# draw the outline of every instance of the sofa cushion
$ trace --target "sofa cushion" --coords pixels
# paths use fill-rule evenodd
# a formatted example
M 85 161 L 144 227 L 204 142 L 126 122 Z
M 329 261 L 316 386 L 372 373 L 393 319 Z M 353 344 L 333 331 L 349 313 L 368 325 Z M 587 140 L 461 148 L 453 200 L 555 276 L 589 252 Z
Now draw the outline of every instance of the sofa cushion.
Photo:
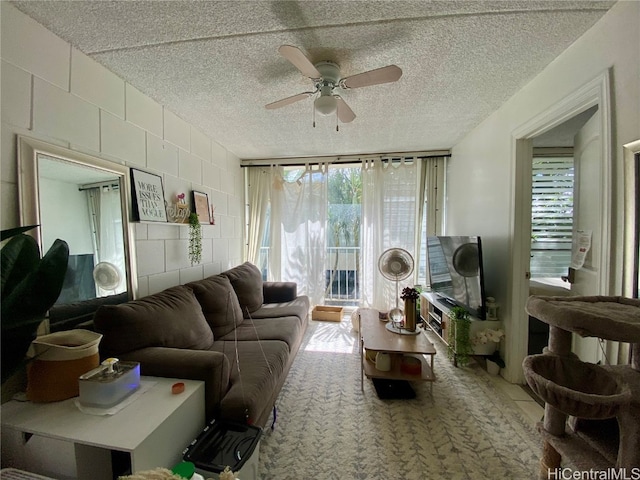
M 245 263 L 226 271 L 221 274 L 229 279 L 237 295 L 242 310 L 243 316 L 247 317 L 247 312 L 253 312 L 261 307 L 264 301 L 262 275 L 260 271 L 256 266 L 249 262 Z
M 202 350 L 210 348 L 214 341 L 213 334 L 192 291 L 184 286 L 177 286 L 149 296 L 123 304 L 102 306 L 97 310 L 94 320 L 97 331 L 104 334 L 99 349 L 109 357 L 147 347 L 170 347 Z
M 192 289 L 200 305 L 205 318 L 214 334 L 215 338 L 225 335 L 232 331 L 243 322 L 243 317 L 239 301 L 230 281 L 227 277 L 220 275 L 215 275 L 202 280 L 189 283 L 186 286 Z
M 280 340 L 286 343 L 291 351 L 302 335 L 303 329 L 303 325 L 300 319 L 294 316 L 283 316 L 278 318 L 252 319 L 245 320 L 243 324 L 233 331 L 224 336 L 216 337 L 216 340 L 220 340 L 233 341 L 238 340 L 239 342 L 250 341 Z
M 297 284 L 294 282 L 272 282 L 263 282 L 263 293 L 264 299 L 263 303 L 267 304 L 270 303 L 278 303 L 292 301 L 297 297 Z
M 274 340 L 257 342 L 253 341 L 239 342 L 237 350 L 233 342 L 216 341 L 212 349 L 226 354 L 231 361 L 230 387 L 221 402 L 219 415 L 221 419 L 245 423 L 254 424 L 268 413 L 274 405 L 268 401 L 278 388 L 284 374 L 289 356 L 289 348 L 286 343 Z M 239 370 L 236 358 L 239 362 Z
M 293 300 L 288 302 L 264 304 L 261 308 L 251 313 L 251 318 L 255 319 L 262 318 L 276 318 L 286 316 L 297 316 L 301 321 L 306 321 L 308 317 L 310 306 L 309 297 L 302 295 Z

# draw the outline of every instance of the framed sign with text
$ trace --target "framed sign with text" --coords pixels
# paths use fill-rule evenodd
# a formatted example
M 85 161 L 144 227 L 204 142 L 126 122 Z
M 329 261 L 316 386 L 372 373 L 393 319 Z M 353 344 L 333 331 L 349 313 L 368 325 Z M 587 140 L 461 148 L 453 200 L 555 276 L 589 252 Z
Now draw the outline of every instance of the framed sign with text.
M 209 224 L 211 219 L 210 216 L 208 195 L 206 193 L 195 191 L 192 192 L 193 198 L 193 204 L 194 208 L 193 211 L 197 214 L 200 224 Z
M 133 207 L 134 219 L 141 221 L 167 222 L 167 218 L 162 180 L 161 176 L 131 168 L 131 172 L 133 195 Z

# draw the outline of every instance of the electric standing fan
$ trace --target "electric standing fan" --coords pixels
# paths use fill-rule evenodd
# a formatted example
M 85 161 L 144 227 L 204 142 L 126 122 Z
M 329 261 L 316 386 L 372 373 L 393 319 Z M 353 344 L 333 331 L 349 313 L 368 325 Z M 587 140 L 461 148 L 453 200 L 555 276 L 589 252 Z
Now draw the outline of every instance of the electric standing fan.
M 107 262 L 100 262 L 94 267 L 93 274 L 94 280 L 97 286 L 105 290 L 112 290 L 115 294 L 115 290 L 120 283 L 121 276 L 119 270 L 114 264 Z
M 414 269 L 414 259 L 408 251 L 400 248 L 392 248 L 383 252 L 378 261 L 378 267 L 381 274 L 388 280 L 395 281 L 396 287 L 395 304 L 395 308 L 391 309 L 389 313 L 389 318 L 396 329 L 405 315 L 398 305 L 399 301 L 399 281 L 404 280 L 410 276 Z
M 466 297 L 466 304 L 469 305 L 470 299 L 469 291 L 467 282 L 467 278 L 474 277 L 479 275 L 479 252 L 478 245 L 474 243 L 465 243 L 456 249 L 453 255 L 453 266 L 456 272 L 463 277 Z

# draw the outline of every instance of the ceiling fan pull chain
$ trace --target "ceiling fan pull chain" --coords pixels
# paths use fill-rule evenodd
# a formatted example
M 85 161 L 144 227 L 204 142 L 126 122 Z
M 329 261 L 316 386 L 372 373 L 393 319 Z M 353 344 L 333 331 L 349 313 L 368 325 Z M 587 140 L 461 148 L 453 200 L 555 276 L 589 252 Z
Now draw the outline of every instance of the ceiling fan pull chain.
M 316 110 L 314 105 L 313 112 L 313 128 L 317 127 L 316 126 L 315 116 Z
M 337 109 L 336 111 L 336 132 L 339 132 L 339 128 L 338 117 Z

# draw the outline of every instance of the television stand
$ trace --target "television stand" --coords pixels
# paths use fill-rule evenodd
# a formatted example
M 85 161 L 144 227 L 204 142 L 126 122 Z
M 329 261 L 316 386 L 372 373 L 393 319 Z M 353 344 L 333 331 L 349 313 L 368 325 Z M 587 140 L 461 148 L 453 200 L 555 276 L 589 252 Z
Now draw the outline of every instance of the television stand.
M 423 321 L 440 339 L 449 349 L 449 326 L 451 323 L 451 307 L 444 297 L 432 292 L 422 292 L 420 302 L 420 314 Z M 476 333 L 485 329 L 498 329 L 502 326 L 500 321 L 494 321 L 482 320 L 476 317 L 470 315 L 471 324 L 470 329 L 470 336 L 473 337 Z M 494 351 L 487 351 L 487 348 L 493 348 L 493 345 L 479 345 L 474 347 L 474 355 L 489 355 Z M 454 366 L 457 366 L 457 353 L 454 347 L 453 354 Z
M 455 302 L 448 298 L 438 294 L 436 294 L 437 296 L 437 301 L 449 309 L 453 308 L 457 306 L 458 306 Z

